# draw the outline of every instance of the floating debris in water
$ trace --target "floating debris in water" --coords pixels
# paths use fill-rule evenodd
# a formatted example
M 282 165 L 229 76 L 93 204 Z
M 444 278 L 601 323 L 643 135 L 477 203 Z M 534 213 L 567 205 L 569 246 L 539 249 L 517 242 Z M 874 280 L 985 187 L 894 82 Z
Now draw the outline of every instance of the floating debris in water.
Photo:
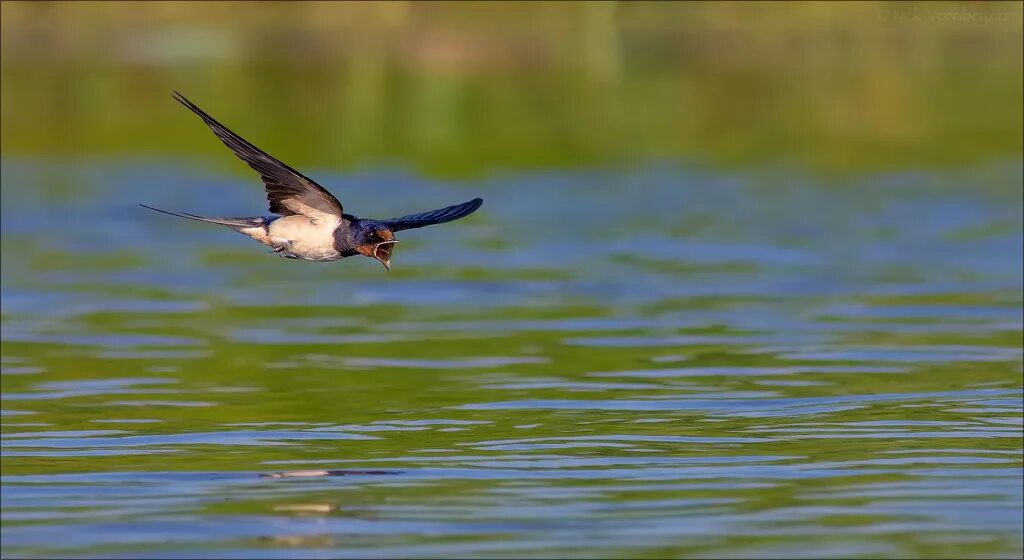
M 260 541 L 287 546 L 320 547 L 333 546 L 337 545 L 339 541 L 334 537 L 330 535 L 318 534 L 312 535 L 270 535 L 258 537 Z
M 396 475 L 402 473 L 398 471 L 368 470 L 366 471 L 352 470 L 307 470 L 303 471 L 294 471 L 271 473 L 265 473 L 260 475 L 261 478 L 290 478 L 313 477 L 342 476 L 367 475 Z
M 331 504 L 321 503 L 314 503 L 312 504 L 288 504 L 276 505 L 273 507 L 273 511 L 282 511 L 302 513 L 330 513 L 334 508 Z

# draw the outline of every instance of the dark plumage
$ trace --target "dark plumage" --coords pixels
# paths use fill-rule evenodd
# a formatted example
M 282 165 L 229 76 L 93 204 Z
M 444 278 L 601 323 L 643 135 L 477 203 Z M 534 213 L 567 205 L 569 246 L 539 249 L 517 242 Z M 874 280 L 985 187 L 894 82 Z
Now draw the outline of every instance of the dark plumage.
M 482 199 L 476 198 L 467 202 L 427 212 L 419 213 L 383 221 L 392 231 L 398 231 L 419 228 L 427 226 L 456 220 L 469 215 L 477 210 L 483 203 Z
M 398 240 L 394 238 L 394 232 L 448 222 L 468 216 L 482 206 L 482 199 L 476 198 L 467 202 L 431 211 L 384 220 L 363 219 L 344 213 L 341 203 L 328 191 L 311 179 L 273 157 L 231 131 L 179 93 L 174 91 L 174 98 L 202 118 L 218 138 L 241 159 L 260 174 L 265 186 L 270 212 L 277 216 L 235 217 L 206 217 L 188 213 L 177 213 L 141 205 L 145 208 L 173 216 L 222 225 L 249 236 L 266 245 L 282 257 L 316 261 L 332 261 L 359 254 L 376 259 L 389 269 L 392 250 Z

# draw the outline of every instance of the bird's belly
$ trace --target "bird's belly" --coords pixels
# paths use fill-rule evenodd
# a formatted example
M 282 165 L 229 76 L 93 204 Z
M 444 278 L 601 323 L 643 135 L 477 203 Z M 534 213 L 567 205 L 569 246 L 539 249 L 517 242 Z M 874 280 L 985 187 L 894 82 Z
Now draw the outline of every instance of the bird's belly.
M 273 246 L 282 256 L 317 261 L 329 261 L 341 259 L 341 255 L 334 247 L 334 233 L 337 223 L 324 223 L 328 220 L 319 220 L 315 222 L 304 216 L 294 215 L 278 219 L 271 223 L 268 229 L 268 237 Z

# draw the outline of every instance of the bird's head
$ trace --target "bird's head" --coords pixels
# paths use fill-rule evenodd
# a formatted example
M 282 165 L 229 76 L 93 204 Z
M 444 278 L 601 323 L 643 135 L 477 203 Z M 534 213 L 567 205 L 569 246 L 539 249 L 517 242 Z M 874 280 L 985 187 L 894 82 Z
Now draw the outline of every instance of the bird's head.
M 365 256 L 376 259 L 388 270 L 390 270 L 390 259 L 395 244 L 399 242 L 394 236 L 393 232 L 383 223 L 364 219 L 359 225 L 356 237 L 356 251 Z

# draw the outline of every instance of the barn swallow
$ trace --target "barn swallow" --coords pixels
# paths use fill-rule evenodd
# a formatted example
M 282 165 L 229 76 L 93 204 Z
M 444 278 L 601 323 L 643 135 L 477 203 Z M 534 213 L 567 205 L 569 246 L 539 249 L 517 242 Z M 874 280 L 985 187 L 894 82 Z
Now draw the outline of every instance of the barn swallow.
M 436 210 L 383 220 L 367 219 L 344 213 L 341 203 L 322 186 L 239 136 L 206 113 L 179 93 L 174 91 L 175 99 L 203 119 L 216 136 L 242 160 L 261 175 L 272 216 L 242 217 L 206 217 L 184 212 L 171 212 L 140 204 L 145 208 L 173 216 L 222 225 L 250 237 L 271 248 L 272 252 L 286 258 L 325 262 L 361 254 L 376 259 L 389 271 L 393 248 L 396 243 L 395 232 L 449 222 L 465 217 L 477 210 L 484 202 L 479 198 Z

